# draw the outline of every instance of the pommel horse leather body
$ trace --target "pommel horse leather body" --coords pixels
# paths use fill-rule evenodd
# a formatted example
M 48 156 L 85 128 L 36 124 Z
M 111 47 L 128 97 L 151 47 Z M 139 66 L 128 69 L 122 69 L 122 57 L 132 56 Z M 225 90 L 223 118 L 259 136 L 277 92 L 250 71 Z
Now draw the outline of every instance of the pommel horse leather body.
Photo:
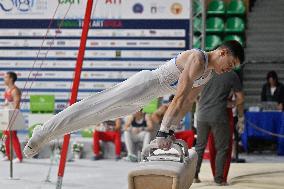
M 197 159 L 197 154 L 193 149 L 188 150 L 187 144 L 181 140 L 176 140 L 172 147 L 171 151 L 166 151 L 158 150 L 155 139 L 153 142 L 142 151 L 141 156 L 142 161 L 138 165 L 137 169 L 133 170 L 128 175 L 128 189 L 189 189 L 193 181 L 196 169 Z M 165 153 L 153 153 L 158 151 Z M 178 153 L 170 153 L 174 151 Z

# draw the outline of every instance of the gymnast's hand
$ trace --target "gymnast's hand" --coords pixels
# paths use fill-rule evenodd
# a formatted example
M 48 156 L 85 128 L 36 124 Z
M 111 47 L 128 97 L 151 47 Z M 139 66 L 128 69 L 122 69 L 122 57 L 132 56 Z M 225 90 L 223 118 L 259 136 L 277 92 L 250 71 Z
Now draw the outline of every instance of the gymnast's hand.
M 165 150 L 169 150 L 171 148 L 172 144 L 176 139 L 174 133 L 174 131 L 172 130 L 168 131 L 170 132 L 158 131 L 156 137 L 156 142 L 159 149 Z

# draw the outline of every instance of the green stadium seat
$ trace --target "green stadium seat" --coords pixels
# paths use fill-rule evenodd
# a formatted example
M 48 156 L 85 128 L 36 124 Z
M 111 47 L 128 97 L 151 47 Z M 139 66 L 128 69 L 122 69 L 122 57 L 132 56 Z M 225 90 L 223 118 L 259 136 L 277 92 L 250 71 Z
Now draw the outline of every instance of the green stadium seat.
M 238 17 L 230 17 L 232 18 L 228 18 L 226 22 L 225 31 L 227 33 L 243 33 L 245 30 L 245 24 L 243 20 L 244 19 L 242 19 Z
M 231 0 L 231 1 L 228 5 L 227 10 L 226 12 L 227 16 L 237 15 L 241 16 L 246 14 L 246 8 L 244 3 L 243 0 Z
M 216 17 L 210 17 L 212 18 L 208 18 L 206 21 L 206 32 L 209 33 L 222 33 L 224 30 L 224 22 L 222 18 Z
M 225 4 L 223 0 L 212 0 L 209 4 L 207 8 L 207 14 L 208 16 L 212 15 L 219 16 L 221 15 L 225 15 L 226 11 Z
M 193 48 L 197 48 L 200 49 L 201 47 L 201 40 L 198 36 L 194 36 L 193 39 Z
M 245 45 L 245 43 L 242 37 L 238 35 L 227 35 L 226 37 L 225 35 L 224 41 L 236 40 L 237 41 L 243 46 Z
M 216 49 L 218 46 L 222 44 L 222 42 L 221 38 L 217 35 L 207 35 L 206 38 L 206 45 L 205 49 L 206 51 L 210 51 Z
M 193 26 L 194 32 L 201 32 L 202 22 L 201 18 L 197 18 L 195 17 L 193 21 Z
M 194 14 L 201 13 L 202 9 L 201 4 L 199 0 L 193 0 L 193 12 Z

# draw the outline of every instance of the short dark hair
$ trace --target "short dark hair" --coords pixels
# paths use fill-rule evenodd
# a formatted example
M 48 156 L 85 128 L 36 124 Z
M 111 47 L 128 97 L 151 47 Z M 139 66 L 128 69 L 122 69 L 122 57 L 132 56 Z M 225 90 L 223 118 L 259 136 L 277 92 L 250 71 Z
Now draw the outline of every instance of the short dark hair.
M 173 100 L 175 95 L 171 95 L 168 100 L 170 102 Z
M 226 41 L 218 47 L 218 49 L 221 48 L 225 48 L 229 50 L 235 58 L 238 58 L 241 64 L 243 63 L 245 58 L 244 54 L 244 50 L 242 46 L 238 41 L 234 40 L 228 40 L 230 41 Z
M 16 82 L 17 78 L 17 74 L 14 72 L 8 72 L 5 74 L 9 75 L 10 79 L 11 77 L 13 81 L 13 83 Z
M 271 72 L 270 70 L 267 74 L 267 77 L 266 78 L 268 82 L 269 78 L 271 78 L 276 81 L 276 85 L 278 85 L 279 81 L 278 83 L 278 78 L 277 74 L 273 69 Z

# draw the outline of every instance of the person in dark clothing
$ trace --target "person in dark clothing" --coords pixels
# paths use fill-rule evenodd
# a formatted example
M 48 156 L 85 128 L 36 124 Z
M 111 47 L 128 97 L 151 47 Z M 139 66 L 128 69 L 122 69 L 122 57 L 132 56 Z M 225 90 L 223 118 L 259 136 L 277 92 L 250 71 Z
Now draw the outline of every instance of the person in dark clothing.
M 277 74 L 275 71 L 269 71 L 266 78 L 267 82 L 263 85 L 261 95 L 261 101 L 266 101 L 277 102 L 278 104 L 278 109 L 283 111 L 284 109 L 284 88 L 283 84 L 279 82 Z
M 216 151 L 211 153 L 210 154 L 212 171 L 216 185 L 227 185 L 227 176 L 229 171 L 232 146 L 232 137 L 233 129 L 230 123 L 230 119 L 232 112 L 228 110 L 228 105 L 237 107 L 238 117 L 237 129 L 242 132 L 244 128 L 244 109 L 243 111 L 244 96 L 239 78 L 235 72 L 231 71 L 220 75 L 214 74 L 211 80 L 205 85 L 198 102 L 197 115 L 197 136 L 195 148 L 198 155 L 198 159 L 194 183 L 200 183 L 199 174 L 205 149 L 207 144 L 209 133 L 212 133 L 210 140 L 209 138 L 209 151 Z M 228 99 L 230 96 L 232 90 L 236 97 L 236 101 L 228 103 Z M 210 149 L 211 143 L 213 147 Z

